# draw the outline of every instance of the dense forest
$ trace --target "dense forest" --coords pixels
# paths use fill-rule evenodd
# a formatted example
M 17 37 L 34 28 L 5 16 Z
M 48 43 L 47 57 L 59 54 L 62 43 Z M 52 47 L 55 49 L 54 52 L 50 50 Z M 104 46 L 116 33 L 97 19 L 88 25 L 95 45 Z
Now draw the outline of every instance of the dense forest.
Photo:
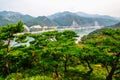
M 73 31 L 71 31 L 67 30 L 62 32 L 56 31 L 51 31 L 38 34 L 33 34 L 27 33 L 19 35 L 16 33 L 20 33 L 24 31 L 23 24 L 20 20 L 18 23 L 14 24 L 9 24 L 0 28 L 0 80 L 119 80 L 120 78 L 120 29 L 110 29 L 112 28 L 107 29 L 103 29 L 98 33 L 96 33 L 82 37 L 81 41 L 77 44 L 75 42 L 77 36 L 78 38 L 78 35 Z M 15 45 L 17 44 L 28 42 L 27 37 L 31 37 L 35 40 L 31 41 L 29 46 L 25 45 L 21 45 L 17 46 Z M 14 39 L 17 43 L 14 45 L 10 45 Z

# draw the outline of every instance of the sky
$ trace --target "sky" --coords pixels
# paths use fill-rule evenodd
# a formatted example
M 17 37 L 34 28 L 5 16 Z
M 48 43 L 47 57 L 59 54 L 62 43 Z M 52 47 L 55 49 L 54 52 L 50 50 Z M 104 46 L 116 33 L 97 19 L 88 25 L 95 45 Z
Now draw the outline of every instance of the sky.
M 0 11 L 12 11 L 19 12 L 24 14 L 28 14 L 34 16 L 45 16 L 53 14 L 57 12 L 69 11 L 74 12 L 83 12 L 93 14 L 95 14 L 108 15 L 116 17 L 120 17 L 120 0 L 0 0 Z

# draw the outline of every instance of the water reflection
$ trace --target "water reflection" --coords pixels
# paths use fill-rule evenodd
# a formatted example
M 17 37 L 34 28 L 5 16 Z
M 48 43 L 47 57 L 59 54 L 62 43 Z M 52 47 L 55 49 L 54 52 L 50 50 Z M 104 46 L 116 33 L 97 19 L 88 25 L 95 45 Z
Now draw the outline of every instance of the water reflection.
M 28 48 L 30 46 L 30 42 L 34 41 L 35 39 L 31 37 L 28 37 L 27 35 L 26 40 L 28 42 L 23 43 L 19 43 L 15 41 L 16 39 L 15 37 L 13 41 L 12 39 L 10 46 L 11 44 L 11 47 L 17 47 L 23 45 L 27 46 Z
M 78 36 L 76 43 L 78 43 L 78 40 L 79 42 L 82 36 L 83 38 L 83 36 L 88 34 L 93 31 L 97 29 L 94 28 L 89 28 L 91 29 L 85 29 L 73 30 L 74 31 L 78 34 L 79 38 Z M 26 45 L 28 48 L 30 46 L 30 42 L 35 40 L 35 39 L 31 37 L 28 37 L 26 38 L 27 42 L 23 43 L 19 43 L 15 41 L 16 39 L 15 37 L 13 41 L 12 39 L 10 46 L 11 44 L 11 47 L 15 47 L 23 45 Z M 58 31 L 59 31 L 59 30 L 58 29 Z

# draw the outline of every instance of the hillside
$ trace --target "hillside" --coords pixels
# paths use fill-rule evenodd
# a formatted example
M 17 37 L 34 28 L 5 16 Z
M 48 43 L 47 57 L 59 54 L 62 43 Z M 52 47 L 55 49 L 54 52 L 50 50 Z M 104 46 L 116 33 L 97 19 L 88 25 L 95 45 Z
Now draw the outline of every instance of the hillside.
M 100 26 L 110 26 L 115 24 L 119 22 L 119 18 L 116 19 L 116 18 L 110 16 L 96 15 L 79 12 L 80 13 L 74 13 L 66 11 L 65 12 L 57 13 L 54 14 L 49 16 L 42 16 L 34 17 L 29 15 L 25 15 L 17 12 L 7 11 L 1 11 L 0 14 L 0 26 L 1 26 L 11 23 L 15 23 L 21 20 L 22 22 L 28 26 L 39 25 L 44 26 L 42 25 L 49 26 L 70 26 L 74 23 L 72 22 L 76 22 L 78 25 L 79 26 L 84 26 L 82 27 L 89 26 L 94 26 L 95 24 L 96 21 Z
M 111 28 L 120 28 L 120 23 L 117 23 L 117 24 L 109 26 Z
M 73 13 L 68 12 L 64 12 L 62 13 L 58 14 L 60 13 L 56 14 L 54 15 L 56 16 L 52 15 L 51 18 L 54 22 L 55 22 L 60 26 L 71 26 L 74 20 L 78 25 L 83 26 L 94 25 L 94 21 L 92 19 L 84 17 L 81 17 Z M 53 17 L 52 18 L 52 16 L 53 16 Z
M 2 16 L 0 16 L 0 26 L 3 25 L 5 25 L 12 22 L 13 21 L 10 21 L 6 19 Z
M 29 15 L 23 15 L 24 14 L 18 13 L 18 12 L 12 12 L 12 11 L 2 11 L 2 12 L 0 12 L 0 16 L 2 16 L 0 17 L 0 24 L 2 26 L 2 25 L 5 25 L 10 23 L 15 23 L 17 22 L 20 21 L 20 20 L 23 21 L 25 23 L 25 22 L 29 21 L 35 18 Z M 2 18 L 1 17 L 2 17 Z M 1 20 L 2 19 L 2 20 Z
M 113 29 L 120 29 L 120 23 L 117 23 L 117 24 L 109 26 L 107 26 L 101 29 L 98 29 L 88 34 L 87 38 L 90 38 L 96 35 L 100 35 L 102 31 L 104 31 L 110 28 Z M 86 37 L 84 36 L 83 36 L 84 38 Z
M 53 14 L 54 15 L 48 16 L 48 17 L 57 23 L 58 23 L 59 26 L 71 26 L 73 21 L 74 21 L 81 26 L 91 26 L 95 25 L 95 22 L 99 22 L 97 23 L 101 26 L 108 26 L 113 25 L 119 22 L 119 20 L 113 17 L 100 15 L 95 15 L 84 13 L 74 13 L 66 11 L 65 12 Z
M 48 18 L 44 16 L 40 16 L 38 17 L 33 19 L 27 22 L 25 22 L 26 25 L 31 26 L 35 25 L 48 26 L 56 26 L 56 23 L 51 20 Z

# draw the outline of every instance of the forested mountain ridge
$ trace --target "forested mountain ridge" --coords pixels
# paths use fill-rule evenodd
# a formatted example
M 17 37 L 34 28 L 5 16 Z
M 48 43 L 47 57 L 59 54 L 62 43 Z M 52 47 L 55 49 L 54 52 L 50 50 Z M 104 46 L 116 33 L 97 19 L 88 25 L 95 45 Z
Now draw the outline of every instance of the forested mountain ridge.
M 109 26 L 103 27 L 105 28 L 98 29 L 88 34 L 88 36 L 84 35 L 82 39 L 84 40 L 86 38 L 91 38 L 95 36 L 96 35 L 100 35 L 102 31 L 104 31 L 108 29 L 120 29 L 120 23 L 117 23 L 117 24 Z
M 7 24 L 12 22 L 6 19 L 2 16 L 0 16 L 0 26 L 2 25 L 6 25 Z
M 113 25 L 119 22 L 119 20 L 115 18 L 110 16 L 100 15 L 95 15 L 84 13 L 80 12 L 82 13 L 74 13 L 67 11 L 59 13 L 58 13 L 48 16 L 48 17 L 57 23 L 59 24 L 57 25 L 64 26 L 68 26 L 72 25 L 73 20 L 74 21 L 80 25 L 81 26 L 91 26 L 95 25 L 96 20 L 100 26 L 108 26 Z
M 25 25 L 29 26 L 38 25 L 42 25 L 51 26 L 56 25 L 53 21 L 44 16 L 33 17 L 29 15 L 24 15 L 20 13 L 16 12 L 6 11 L 2 11 L 4 12 L 0 12 L 0 17 L 1 15 L 0 20 L 0 24 L 1 26 L 4 25 L 11 23 L 15 23 L 21 20 Z
M 118 17 L 113 17 L 106 15 L 93 14 L 90 14 L 82 12 L 76 12 L 77 15 L 84 17 L 97 18 L 109 19 L 113 19 L 120 20 L 120 18 Z
M 24 15 L 20 13 L 16 12 L 8 11 L 1 11 L 0 14 L 0 16 L 2 16 L 2 18 L 5 20 L 1 20 L 1 18 L 0 19 L 0 24 L 1 26 L 4 25 L 12 23 L 15 23 L 21 20 L 21 21 L 26 22 L 35 18 L 29 15 Z
M 107 27 L 114 28 L 120 28 L 120 23 L 117 23 L 117 24 L 109 26 Z
M 25 15 L 17 12 L 7 11 L 0 11 L 0 24 L 1 26 L 4 25 L 11 23 L 15 23 L 21 20 L 23 23 L 29 26 L 38 25 L 54 26 L 71 26 L 73 23 L 74 20 L 79 26 L 84 26 L 82 27 L 89 26 L 94 26 L 96 21 L 97 21 L 100 26 L 108 26 L 113 25 L 119 22 L 119 19 L 113 18 L 115 17 L 105 16 L 100 15 L 96 17 L 94 16 L 96 15 L 89 15 L 89 17 L 87 13 L 83 15 L 76 13 L 69 12 L 67 11 L 60 13 L 56 13 L 52 15 L 48 16 L 42 16 L 34 17 L 29 15 Z
M 56 23 L 45 16 L 38 16 L 38 17 L 24 23 L 28 26 L 38 25 L 45 26 L 56 26 L 57 24 Z

